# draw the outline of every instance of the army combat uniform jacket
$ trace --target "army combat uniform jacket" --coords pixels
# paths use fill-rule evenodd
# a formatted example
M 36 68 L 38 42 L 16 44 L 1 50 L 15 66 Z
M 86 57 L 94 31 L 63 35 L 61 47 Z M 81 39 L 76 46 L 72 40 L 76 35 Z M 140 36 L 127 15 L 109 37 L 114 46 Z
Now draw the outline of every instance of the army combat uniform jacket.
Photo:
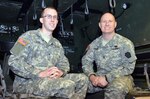
M 15 92 L 24 93 L 30 93 L 42 96 L 56 96 L 60 97 L 69 98 L 78 90 L 82 90 L 83 92 L 83 97 L 85 97 L 87 86 L 85 83 L 87 83 L 87 80 L 84 75 L 67 74 L 68 70 L 70 69 L 68 60 L 64 54 L 64 51 L 62 46 L 58 40 L 53 37 L 51 37 L 50 41 L 46 42 L 42 37 L 40 33 L 40 29 L 36 29 L 38 30 L 32 30 L 25 33 L 19 37 L 19 38 L 11 50 L 11 54 L 12 54 L 9 59 L 9 64 L 11 68 L 11 69 L 16 75 L 15 80 L 13 86 Z M 39 73 L 48 68 L 52 66 L 55 66 L 62 70 L 64 74 L 62 78 L 49 80 L 48 78 L 40 78 L 38 77 Z M 77 85 L 79 89 L 74 89 Z M 84 89 L 82 84 L 85 84 Z M 82 80 L 79 78 L 83 78 Z
M 108 85 L 106 88 L 111 86 L 113 88 L 117 86 L 120 87 L 117 85 L 117 82 L 114 83 L 114 81 L 118 78 L 120 79 L 124 77 L 128 77 L 130 80 L 131 82 L 132 78 L 132 77 L 129 76 L 133 73 L 135 67 L 136 59 L 137 59 L 135 55 L 133 43 L 128 39 L 116 33 L 114 37 L 105 45 L 103 47 L 102 42 L 102 36 L 101 36 L 96 39 L 90 44 L 86 54 L 83 56 L 82 61 L 82 67 L 84 72 L 87 76 L 91 76 L 89 75 L 94 74 L 100 76 L 105 76 L 109 84 Z M 121 89 L 125 89 L 128 87 L 122 83 L 127 83 L 128 85 L 128 80 L 125 81 L 121 80 L 120 85 L 125 86 Z M 94 61 L 97 67 L 97 71 L 95 72 L 93 68 L 93 63 Z M 130 90 L 124 90 L 126 91 L 125 93 L 129 91 Z M 95 91 L 91 91 L 91 92 L 95 92 L 96 90 Z M 112 98 L 107 98 L 110 99 L 114 99 Z M 107 89 L 108 90 L 112 88 Z M 119 91 L 121 92 L 120 89 Z M 116 99 L 118 98 L 113 98 Z M 113 90 L 115 89 L 111 89 Z M 120 99 L 122 99 L 121 97 Z M 112 85 L 113 84 L 115 85 Z M 89 89 L 90 91 L 90 88 Z

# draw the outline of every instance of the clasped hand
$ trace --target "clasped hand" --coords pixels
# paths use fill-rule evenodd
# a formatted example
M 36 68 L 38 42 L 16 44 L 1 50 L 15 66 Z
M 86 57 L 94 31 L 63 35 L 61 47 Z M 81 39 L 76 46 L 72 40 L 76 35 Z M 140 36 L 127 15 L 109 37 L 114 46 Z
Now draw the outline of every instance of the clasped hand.
M 90 78 L 91 83 L 95 86 L 103 87 L 107 86 L 108 82 L 106 80 L 105 76 L 99 76 L 91 75 Z
M 39 77 L 45 78 L 46 77 L 50 79 L 54 79 L 59 78 L 63 75 L 63 72 L 59 69 L 57 67 L 53 66 L 54 67 L 51 67 L 39 73 Z

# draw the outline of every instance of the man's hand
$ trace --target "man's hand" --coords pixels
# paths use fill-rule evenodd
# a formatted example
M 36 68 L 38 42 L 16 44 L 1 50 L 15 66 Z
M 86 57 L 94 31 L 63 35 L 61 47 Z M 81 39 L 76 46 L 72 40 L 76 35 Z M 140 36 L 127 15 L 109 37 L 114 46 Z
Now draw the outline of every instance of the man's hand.
M 98 77 L 96 75 L 92 75 L 89 77 L 91 82 L 94 86 L 96 86 L 98 85 Z
M 97 85 L 101 87 L 104 87 L 108 85 L 108 83 L 105 77 L 106 76 L 98 76 L 98 84 Z
M 49 78 L 60 78 L 63 74 L 63 72 L 56 67 L 52 67 L 48 69 L 48 74 Z
M 63 74 L 63 72 L 56 67 L 52 66 L 54 67 L 51 67 L 41 72 L 40 71 L 39 77 L 47 77 L 51 79 L 58 78 L 60 78 Z
M 91 75 L 90 78 L 90 80 L 94 87 L 95 86 L 103 87 L 107 86 L 108 82 L 106 80 L 105 76 L 101 76 Z

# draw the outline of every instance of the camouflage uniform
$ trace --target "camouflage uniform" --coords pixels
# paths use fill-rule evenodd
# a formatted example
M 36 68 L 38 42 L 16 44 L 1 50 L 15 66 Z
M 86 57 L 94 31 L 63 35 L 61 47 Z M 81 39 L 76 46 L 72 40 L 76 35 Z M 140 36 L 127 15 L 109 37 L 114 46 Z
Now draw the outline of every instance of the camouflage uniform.
M 67 74 L 70 68 L 69 65 L 68 59 L 65 57 L 63 48 L 58 40 L 52 37 L 48 43 L 43 39 L 40 33 L 40 29 L 36 30 L 33 30 L 23 34 L 19 38 L 11 50 L 12 55 L 10 56 L 9 60 L 9 64 L 11 69 L 16 75 L 13 86 L 14 92 L 21 93 L 28 93 L 41 96 L 53 96 L 65 98 L 74 99 L 82 99 L 85 97 L 87 89 L 88 78 L 83 74 Z M 50 67 L 55 66 L 62 70 L 64 73 L 63 77 L 57 79 L 39 78 L 38 75 L 40 72 Z
M 92 74 L 94 74 L 100 76 L 105 76 L 109 84 L 104 88 L 98 87 L 93 87 L 93 86 L 90 82 L 88 92 L 91 93 L 97 92 L 103 90 L 105 91 L 105 99 L 124 99 L 126 94 L 132 89 L 134 84 L 131 75 L 133 72 L 135 67 L 136 59 L 137 59 L 135 55 L 133 43 L 131 41 L 124 37 L 118 34 L 115 34 L 115 35 L 112 40 L 110 40 L 104 47 L 102 44 L 102 36 L 99 37 L 90 44 L 87 53 L 83 56 L 82 60 L 83 70 L 86 75 L 89 76 Z M 93 67 L 94 66 L 93 63 L 94 61 L 97 67 L 97 71 L 95 73 Z

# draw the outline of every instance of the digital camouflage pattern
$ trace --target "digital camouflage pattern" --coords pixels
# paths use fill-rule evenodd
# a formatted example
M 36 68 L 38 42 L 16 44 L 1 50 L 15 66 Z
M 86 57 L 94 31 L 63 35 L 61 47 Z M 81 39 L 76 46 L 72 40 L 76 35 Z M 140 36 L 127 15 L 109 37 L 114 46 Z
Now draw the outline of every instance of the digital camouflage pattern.
M 96 39 L 90 44 L 86 54 L 83 56 L 82 61 L 82 67 L 84 72 L 87 76 L 91 76 L 89 75 L 94 74 L 100 76 L 106 76 L 107 80 L 109 83 L 107 87 L 103 88 L 97 87 L 93 87 L 93 86 L 90 82 L 88 92 L 91 93 L 93 93 L 104 89 L 105 91 L 105 99 L 124 99 L 125 95 L 131 90 L 134 84 L 131 75 L 133 72 L 135 67 L 136 59 L 137 59 L 135 55 L 133 43 L 128 39 L 118 34 L 115 34 L 115 35 L 112 40 L 110 40 L 104 47 L 102 44 L 102 36 L 101 36 Z M 93 62 L 95 62 L 97 67 L 97 71 L 95 72 L 94 73 L 93 66 Z
M 29 31 L 20 36 L 19 38 L 11 50 L 11 54 L 12 54 L 9 59 L 9 64 L 11 68 L 11 69 L 16 75 L 13 86 L 14 92 L 25 93 L 30 93 L 35 95 L 44 96 L 53 96 L 72 99 L 84 99 L 85 95 L 86 95 L 88 79 L 87 78 L 84 74 L 67 74 L 69 70 L 70 69 L 68 60 L 64 54 L 64 51 L 62 46 L 58 40 L 52 37 L 48 43 L 42 38 L 40 33 L 40 29 L 36 30 Z M 55 66 L 62 70 L 64 73 L 63 77 L 57 79 L 41 78 L 38 77 L 38 74 L 42 71 L 50 67 Z

